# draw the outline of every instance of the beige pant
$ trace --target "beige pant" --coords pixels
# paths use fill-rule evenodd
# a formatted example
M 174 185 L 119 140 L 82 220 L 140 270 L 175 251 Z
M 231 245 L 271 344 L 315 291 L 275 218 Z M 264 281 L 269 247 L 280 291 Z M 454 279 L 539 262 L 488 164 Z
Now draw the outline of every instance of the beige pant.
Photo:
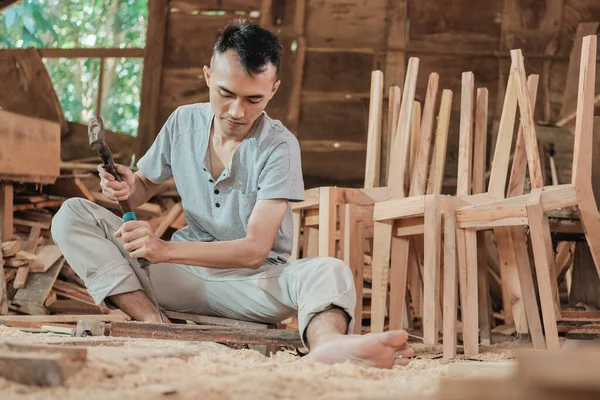
M 307 258 L 287 264 L 265 265 L 256 270 L 246 269 L 216 269 L 169 263 L 153 264 L 148 269 L 157 300 L 164 309 L 181 312 L 269 323 L 278 322 L 297 314 L 302 337 L 311 318 L 316 314 L 335 306 L 344 309 L 352 319 L 347 330 L 352 331 L 356 298 L 352 273 L 346 264 L 336 258 Z M 135 291 L 141 289 L 150 294 L 151 289 L 146 274 L 124 249 L 122 240 L 113 236 L 122 223 L 121 218 L 92 202 L 79 198 L 71 198 L 64 203 L 52 221 L 52 237 L 60 247 L 68 263 L 84 281 L 89 292 L 96 302 L 100 303 L 106 296 Z

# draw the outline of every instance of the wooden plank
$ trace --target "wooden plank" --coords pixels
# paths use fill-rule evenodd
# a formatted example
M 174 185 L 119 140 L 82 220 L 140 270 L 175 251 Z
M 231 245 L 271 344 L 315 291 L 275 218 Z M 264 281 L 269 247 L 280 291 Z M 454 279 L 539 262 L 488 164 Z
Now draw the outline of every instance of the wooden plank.
M 516 89 L 521 119 L 521 124 L 523 125 L 524 139 L 528 162 L 528 169 L 532 188 L 540 188 L 544 186 L 543 178 L 540 161 L 540 154 L 538 148 L 535 127 L 535 123 L 533 117 L 533 104 L 527 88 L 527 82 L 521 50 L 511 50 L 511 54 L 512 64 L 511 69 L 515 79 Z
M 301 36 L 296 39 L 297 46 L 294 63 L 294 68 L 293 81 L 288 104 L 289 109 L 287 116 L 288 129 L 292 132 L 297 133 L 298 129 L 301 109 L 302 97 L 302 91 L 304 76 L 306 53 L 306 41 L 304 36 Z M 297 5 L 304 4 L 305 0 L 298 0 Z
M 544 325 L 546 336 L 547 348 L 551 350 L 561 349 L 557 330 L 556 321 L 560 319 L 561 312 L 560 309 L 559 297 L 555 276 L 554 257 L 547 216 L 544 215 L 540 197 L 536 200 L 534 196 L 527 207 L 529 222 L 531 240 L 535 262 Z M 539 190 L 532 193 L 539 194 Z
M 47 311 L 44 306 L 44 302 L 50 291 L 65 261 L 64 258 L 60 258 L 49 270 L 44 273 L 32 276 L 27 287 L 18 290 L 11 304 L 21 312 L 29 314 L 47 314 Z
M 376 70 L 371 73 L 371 87 L 368 128 L 367 137 L 367 159 L 365 171 L 365 177 L 364 188 L 371 188 L 379 186 L 380 176 L 380 163 L 382 118 L 383 108 L 383 71 Z
M 438 195 L 430 195 L 425 196 L 424 207 L 425 225 L 424 236 L 425 247 L 424 258 L 424 270 L 423 274 L 424 292 L 423 331 L 423 335 L 424 343 L 433 345 L 438 343 L 438 335 L 439 329 L 438 322 L 440 318 L 437 312 L 438 306 L 440 303 L 440 273 L 441 251 L 441 233 L 442 229 L 441 210 L 440 200 Z
M 31 260 L 29 263 L 23 266 L 18 269 L 16 278 L 12 286 L 16 289 L 20 289 L 24 287 L 29 273 L 32 267 L 40 263 L 36 260 Z M 38 240 L 40 236 L 41 231 L 40 227 L 33 227 L 30 231 L 28 239 L 25 245 L 25 250 L 31 253 L 35 252 L 38 244 Z
M 461 102 L 460 121 L 459 153 L 457 179 L 457 195 L 464 196 L 471 194 L 472 168 L 473 135 L 472 137 L 473 123 L 474 93 L 474 76 L 472 72 L 463 72 L 462 77 Z
M 54 313 L 65 314 L 82 315 L 86 315 L 90 314 L 92 315 L 107 314 L 107 309 L 91 304 L 82 302 L 72 299 L 59 299 L 49 304 L 47 302 L 45 306 L 50 312 Z
M 428 176 L 428 168 L 432 137 L 434 116 L 439 82 L 439 74 L 433 72 L 429 77 L 423 112 L 422 122 L 417 153 L 415 159 L 415 163 L 413 173 L 410 184 L 409 196 L 420 195 L 425 194 L 427 185 L 426 180 Z
M 319 257 L 336 257 L 335 237 L 337 218 L 337 204 L 336 187 L 325 187 L 320 189 L 319 220 Z
M 210 316 L 205 316 L 193 314 L 170 311 L 165 311 L 165 313 L 169 318 L 190 321 L 200 325 L 209 325 L 230 327 L 242 329 L 256 330 L 257 329 L 266 329 L 275 327 L 276 325 L 230 319 Z
M 0 54 L 0 91 L 3 95 L 0 101 L 0 109 L 16 113 L 24 116 L 37 118 L 60 124 L 60 131 L 66 134 L 68 127 L 58 97 L 54 89 L 52 81 L 37 49 L 30 48 L 28 49 L 1 49 Z
M 144 154 L 151 145 L 158 133 L 158 125 L 157 116 L 159 104 L 161 84 L 161 79 L 167 27 L 167 21 L 169 13 L 168 0 L 155 0 L 148 3 L 148 21 L 144 59 L 141 94 L 141 102 L 138 134 L 136 140 L 136 153 L 138 160 Z
M 487 141 L 488 111 L 488 92 L 487 88 L 477 88 L 476 103 L 475 134 L 473 156 L 473 194 L 481 193 L 485 192 L 485 175 L 487 163 L 486 159 Z
M 388 116 L 387 125 L 382 138 L 381 150 L 381 171 L 380 182 L 382 186 L 385 186 L 388 180 L 390 159 L 391 155 L 391 149 L 397 127 L 401 102 L 401 91 L 399 86 L 393 86 L 389 88 L 388 107 Z
M 37 257 L 36 262 L 31 265 L 31 272 L 36 273 L 44 273 L 54 265 L 59 259 L 62 255 L 60 248 L 56 245 L 47 245 L 38 249 L 36 253 Z
M 388 288 L 388 279 L 391 245 L 391 238 L 393 223 L 390 221 L 376 222 L 374 224 L 373 257 L 372 260 L 372 285 L 371 308 L 371 332 L 382 332 L 384 328 L 385 313 Z
M 60 125 L 56 123 L 13 113 L 0 109 L 0 134 L 3 144 L 0 150 L 0 176 L 27 176 L 26 182 L 52 183 L 60 173 L 59 167 L 60 159 Z M 29 157 L 22 157 L 25 153 Z
M 361 333 L 363 298 L 363 281 L 364 245 L 364 223 L 359 220 L 357 206 L 353 204 L 345 204 L 340 206 L 340 230 L 341 234 L 340 243 L 340 252 L 342 260 L 349 266 L 352 271 L 354 278 L 356 293 L 356 304 L 354 312 L 354 327 L 353 332 L 357 334 Z
M 444 216 L 444 262 L 443 266 L 444 270 L 443 289 L 444 296 L 443 303 L 443 359 L 448 360 L 456 357 L 456 343 L 457 339 L 456 330 L 458 301 L 457 262 L 456 237 L 456 221 L 454 213 L 446 213 Z
M 112 312 L 114 313 L 101 315 L 6 315 L 0 316 L 0 323 L 9 326 L 20 326 L 17 324 L 24 324 L 28 323 L 35 324 L 40 324 L 69 323 L 76 323 L 81 319 L 87 319 L 107 322 L 124 321 L 131 319 L 128 315 L 122 312 Z
M 297 211 L 292 213 L 293 217 L 293 245 L 292 251 L 290 257 L 287 261 L 290 263 L 299 259 L 300 257 L 300 240 L 302 225 L 302 216 L 301 211 Z
M 409 144 L 410 134 L 410 123 L 418 73 L 419 59 L 412 57 L 409 60 L 399 117 L 399 121 L 395 137 L 392 146 L 390 168 L 390 172 L 388 176 L 388 185 L 392 197 L 405 197 L 405 176 L 408 165 Z
M 233 345 L 271 345 L 291 347 L 301 347 L 302 345 L 298 331 L 278 329 L 255 329 L 251 330 L 231 327 L 194 325 L 169 325 L 149 323 L 129 322 L 112 322 L 109 336 L 118 337 L 130 337 L 175 340 L 204 341 L 223 343 Z
M 444 170 L 446 163 L 446 153 L 451 110 L 453 93 L 449 90 L 445 89 L 442 93 L 435 138 L 435 142 L 433 152 L 430 170 L 428 179 L 427 194 L 441 194 L 444 175 Z
M 408 237 L 397 237 L 391 236 L 391 242 L 390 259 L 389 263 L 390 273 L 389 317 L 389 330 L 398 330 L 403 328 L 404 318 L 406 311 L 406 291 L 408 276 L 408 271 L 410 258 L 410 241 Z M 372 312 L 376 311 L 372 300 Z M 374 291 L 372 296 L 376 295 Z M 386 293 L 387 291 L 387 283 L 386 285 Z M 375 269 L 372 273 L 375 274 Z
M 593 141 L 594 107 L 594 93 L 595 87 L 596 59 L 597 40 L 596 36 L 588 36 L 583 39 L 581 55 L 581 60 L 579 78 L 579 86 L 577 102 L 577 115 L 575 129 L 575 138 L 573 160 L 572 183 L 577 186 L 586 185 L 590 185 L 591 181 Z

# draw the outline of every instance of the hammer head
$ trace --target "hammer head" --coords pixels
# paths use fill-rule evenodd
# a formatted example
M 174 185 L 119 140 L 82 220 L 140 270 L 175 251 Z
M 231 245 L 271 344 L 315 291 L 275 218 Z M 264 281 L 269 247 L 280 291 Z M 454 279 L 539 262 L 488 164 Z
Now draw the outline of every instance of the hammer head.
M 99 117 L 92 117 L 88 125 L 88 130 L 89 144 L 91 149 L 97 151 L 103 148 L 106 144 L 105 132 L 102 119 Z

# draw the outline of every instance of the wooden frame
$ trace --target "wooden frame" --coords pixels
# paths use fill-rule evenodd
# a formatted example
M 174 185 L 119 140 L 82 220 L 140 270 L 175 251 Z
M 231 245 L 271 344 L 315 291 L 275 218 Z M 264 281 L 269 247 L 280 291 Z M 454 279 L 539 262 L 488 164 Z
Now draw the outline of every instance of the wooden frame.
M 586 36 L 583 41 L 580 71 L 572 180 L 572 184 L 544 187 L 541 177 L 541 170 L 530 101 L 524 82 L 525 73 L 521 53 L 517 50 L 512 51 L 513 63 L 513 71 L 517 87 L 517 97 L 523 123 L 524 141 L 531 180 L 533 189 L 530 194 L 471 206 L 456 210 L 457 229 L 486 229 L 498 226 L 515 226 L 513 233 L 522 225 L 529 226 L 538 281 L 547 348 L 552 349 L 560 348 L 556 323 L 561 317 L 554 261 L 548 219 L 546 211 L 569 207 L 576 207 L 580 215 L 586 238 L 591 250 L 595 265 L 600 275 L 600 217 L 592 189 L 591 180 L 595 73 L 597 36 Z

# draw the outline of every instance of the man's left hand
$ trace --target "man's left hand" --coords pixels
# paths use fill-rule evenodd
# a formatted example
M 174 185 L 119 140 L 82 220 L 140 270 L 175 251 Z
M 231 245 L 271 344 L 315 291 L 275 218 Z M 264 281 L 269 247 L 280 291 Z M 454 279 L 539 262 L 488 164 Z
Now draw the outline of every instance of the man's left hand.
M 157 237 L 152 230 L 148 222 L 144 221 L 128 221 L 123 224 L 115 234 L 115 237 L 122 237 L 125 244 L 124 247 L 130 254 L 132 258 L 146 258 L 151 264 L 164 262 L 166 242 Z

